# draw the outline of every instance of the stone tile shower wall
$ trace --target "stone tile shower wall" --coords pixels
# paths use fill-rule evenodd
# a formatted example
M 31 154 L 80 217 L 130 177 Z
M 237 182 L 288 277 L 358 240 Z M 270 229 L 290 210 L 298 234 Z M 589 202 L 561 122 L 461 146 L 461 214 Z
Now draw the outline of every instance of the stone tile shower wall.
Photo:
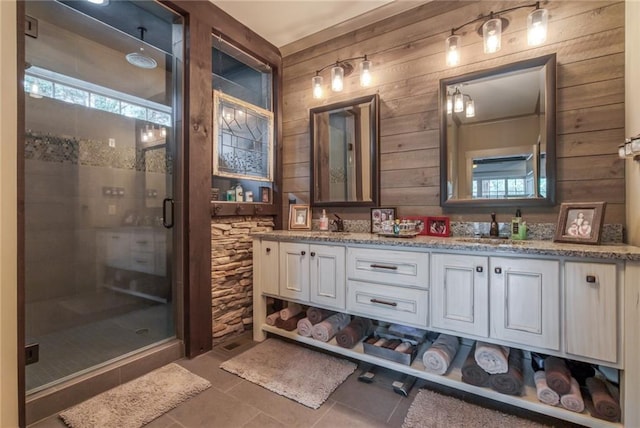
M 274 230 L 274 222 L 272 217 L 233 216 L 235 217 L 213 217 L 211 223 L 212 253 L 211 257 L 212 285 L 212 307 L 213 321 L 212 332 L 214 345 L 232 337 L 239 335 L 252 328 L 253 271 L 252 262 L 252 242 L 251 233 Z

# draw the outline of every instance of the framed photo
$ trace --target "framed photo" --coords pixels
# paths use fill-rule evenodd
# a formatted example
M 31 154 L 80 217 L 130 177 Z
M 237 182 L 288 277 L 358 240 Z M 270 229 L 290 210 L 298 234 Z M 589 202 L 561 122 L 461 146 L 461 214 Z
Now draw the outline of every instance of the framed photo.
M 450 234 L 450 221 L 448 217 L 427 217 L 427 221 L 425 230 L 427 235 L 432 236 L 448 237 Z
M 407 216 L 402 218 L 404 219 L 416 222 L 416 230 L 419 231 L 418 235 L 427 235 L 427 226 L 426 228 L 428 217 L 424 216 Z
M 560 209 L 558 220 L 554 237 L 554 242 L 580 243 L 587 244 L 599 244 L 600 240 L 606 202 L 592 202 L 590 203 L 562 203 Z
M 268 187 L 260 187 L 260 192 L 259 197 L 261 198 L 257 201 L 259 202 L 266 203 L 270 203 L 271 201 L 271 189 Z
M 395 220 L 396 216 L 396 208 L 371 208 L 371 233 L 379 233 L 383 231 L 382 226 L 382 222 L 387 221 L 391 221 Z
M 295 204 L 290 206 L 289 221 L 289 230 L 311 230 L 311 218 L 310 205 L 305 205 Z

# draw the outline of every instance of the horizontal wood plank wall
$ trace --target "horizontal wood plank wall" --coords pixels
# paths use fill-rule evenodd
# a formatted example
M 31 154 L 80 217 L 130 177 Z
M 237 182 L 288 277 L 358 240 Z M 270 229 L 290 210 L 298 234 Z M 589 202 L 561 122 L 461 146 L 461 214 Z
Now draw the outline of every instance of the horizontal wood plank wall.
M 439 205 L 439 128 L 438 85 L 440 79 L 553 53 L 557 53 L 557 178 L 557 202 L 584 201 L 607 201 L 605 223 L 625 223 L 624 162 L 617 157 L 617 147 L 624 139 L 624 2 L 600 1 L 553 1 L 543 4 L 550 12 L 548 38 L 543 46 L 531 48 L 526 45 L 526 18 L 531 9 L 521 9 L 507 14 L 511 24 L 502 35 L 502 51 L 492 55 L 483 54 L 482 42 L 473 25 L 464 28 L 461 66 L 450 68 L 445 66 L 444 42 L 451 29 L 482 14 L 514 6 L 513 2 L 484 1 L 480 2 L 437 1 L 428 3 L 402 14 L 290 55 L 284 58 L 283 171 L 283 209 L 290 193 L 296 196 L 299 204 L 309 199 L 309 109 L 377 92 L 380 96 L 381 172 L 381 205 L 397 207 L 400 215 L 442 215 L 443 211 Z M 337 95 L 325 87 L 325 99 L 313 100 L 311 92 L 311 79 L 316 70 L 339 59 L 365 55 L 373 62 L 374 87 L 360 89 L 357 72 L 346 78 L 344 91 Z M 556 222 L 559 206 L 542 208 L 528 208 L 524 214 L 529 222 Z M 445 213 L 455 221 L 487 221 L 487 208 L 461 213 Z M 347 218 L 369 218 L 369 209 L 339 210 Z M 500 209 L 498 219 L 512 216 L 512 209 Z

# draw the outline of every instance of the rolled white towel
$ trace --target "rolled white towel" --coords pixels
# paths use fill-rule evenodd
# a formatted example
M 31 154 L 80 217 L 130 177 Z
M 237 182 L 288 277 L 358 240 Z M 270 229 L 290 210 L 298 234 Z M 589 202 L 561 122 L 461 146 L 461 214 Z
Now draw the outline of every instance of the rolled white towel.
M 306 337 L 311 337 L 312 335 L 313 324 L 311 323 L 307 317 L 300 319 L 297 324 L 297 330 L 299 335 Z
M 296 303 L 289 303 L 288 306 L 280 311 L 280 318 L 285 321 L 297 315 L 303 311 L 302 306 Z
M 349 324 L 350 320 L 350 316 L 348 314 L 338 313 L 314 325 L 312 331 L 312 335 L 314 339 L 326 342 L 330 340 L 341 330 Z
M 441 375 L 446 373 L 459 348 L 459 341 L 457 337 L 443 334 L 440 334 L 427 351 L 423 355 L 423 363 L 427 372 L 433 373 Z
M 534 377 L 536 388 L 537 396 L 540 402 L 550 405 L 555 406 L 559 404 L 560 400 L 560 396 L 547 385 L 545 372 L 542 370 L 535 372 Z
M 569 393 L 565 394 L 560 397 L 560 402 L 562 406 L 568 410 L 579 413 L 583 412 L 585 407 L 583 398 L 580 391 L 580 387 L 576 379 L 572 377 L 571 380 L 571 388 Z
M 274 326 L 276 322 L 276 320 L 280 318 L 280 316 L 279 312 L 276 312 L 271 314 L 266 317 L 266 324 L 272 326 Z
M 507 373 L 508 369 L 508 359 L 510 350 L 508 347 L 481 342 L 478 341 L 476 345 L 475 356 L 476 363 L 489 374 L 498 374 Z

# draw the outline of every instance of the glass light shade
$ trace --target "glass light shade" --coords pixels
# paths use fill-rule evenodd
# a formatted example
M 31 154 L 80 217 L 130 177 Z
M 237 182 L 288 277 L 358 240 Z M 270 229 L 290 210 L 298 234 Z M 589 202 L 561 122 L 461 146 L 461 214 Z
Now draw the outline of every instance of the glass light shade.
M 323 80 L 322 76 L 317 75 L 312 78 L 312 85 L 313 97 L 314 99 L 318 99 L 322 98 L 323 92 L 322 86 L 323 84 Z
M 366 59 L 361 62 L 360 67 L 361 68 L 360 75 L 360 84 L 362 87 L 366 87 L 370 86 L 372 82 L 371 67 L 371 61 Z
M 453 100 L 451 95 L 447 95 L 446 103 L 447 113 L 448 114 L 452 114 L 453 108 Z
M 461 36 L 457 35 L 450 35 L 446 40 L 446 66 L 455 66 L 459 64 L 460 60 Z
M 459 92 L 456 92 L 453 97 L 453 108 L 454 112 L 459 113 L 463 111 L 464 109 L 464 103 L 463 94 Z
M 162 137 L 166 137 L 167 133 L 166 129 L 167 128 L 163 127 L 161 129 L 161 135 Z
M 545 42 L 546 40 L 548 24 L 548 11 L 545 9 L 536 9 L 529 14 L 527 20 L 527 28 L 528 46 L 536 46 Z
M 341 66 L 336 66 L 331 69 L 331 87 L 334 92 L 339 92 L 343 90 L 344 84 L 344 70 Z
M 640 154 L 640 138 L 636 138 L 636 139 L 631 140 L 630 145 L 632 154 L 635 155 Z
M 469 100 L 466 104 L 465 114 L 467 118 L 470 118 L 475 117 L 475 105 L 473 100 Z
M 499 51 L 501 47 L 501 40 L 502 22 L 500 18 L 495 18 L 487 21 L 483 24 L 482 28 L 483 32 L 484 48 L 484 53 L 494 53 Z
M 622 159 L 626 158 L 625 147 L 625 145 L 620 145 L 618 148 L 618 154 L 619 158 L 623 158 Z
M 624 147 L 625 149 L 625 156 L 631 156 L 633 155 L 631 141 L 629 140 L 628 139 L 625 143 Z

